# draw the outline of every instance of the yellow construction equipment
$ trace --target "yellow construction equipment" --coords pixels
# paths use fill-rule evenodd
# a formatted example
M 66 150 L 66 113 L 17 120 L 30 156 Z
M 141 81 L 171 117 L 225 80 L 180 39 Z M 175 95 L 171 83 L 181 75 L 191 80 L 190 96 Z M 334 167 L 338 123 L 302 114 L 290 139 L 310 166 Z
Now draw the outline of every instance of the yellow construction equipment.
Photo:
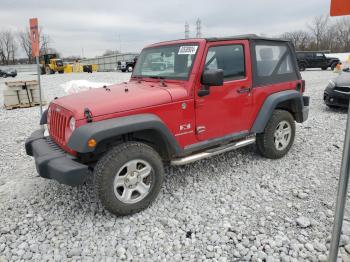
M 61 59 L 57 58 L 57 54 L 46 54 L 42 56 L 41 57 L 41 62 L 40 60 L 41 68 L 41 73 L 44 74 L 53 74 L 57 72 L 60 73 L 64 73 L 64 67 L 63 62 Z

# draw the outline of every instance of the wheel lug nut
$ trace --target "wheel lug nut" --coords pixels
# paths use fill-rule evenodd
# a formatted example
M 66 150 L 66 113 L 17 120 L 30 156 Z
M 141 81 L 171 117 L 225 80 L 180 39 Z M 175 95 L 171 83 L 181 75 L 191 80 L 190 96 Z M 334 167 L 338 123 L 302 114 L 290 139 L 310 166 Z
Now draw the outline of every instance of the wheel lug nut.
M 129 182 L 129 178 L 128 180 L 126 177 L 125 182 Z

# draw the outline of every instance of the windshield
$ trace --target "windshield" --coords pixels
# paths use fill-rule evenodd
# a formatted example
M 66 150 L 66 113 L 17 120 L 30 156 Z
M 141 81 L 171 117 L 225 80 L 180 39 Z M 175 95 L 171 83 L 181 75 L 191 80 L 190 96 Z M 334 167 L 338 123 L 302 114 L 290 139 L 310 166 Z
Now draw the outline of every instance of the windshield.
M 63 66 L 63 64 L 62 60 L 58 59 L 56 61 L 56 65 L 59 66 Z
M 151 48 L 147 48 L 142 51 L 138 59 L 133 75 L 135 77 L 150 77 L 166 79 L 177 79 L 184 80 L 188 79 L 190 73 L 197 53 L 198 45 L 196 44 L 178 44 L 176 45 L 171 45 Z

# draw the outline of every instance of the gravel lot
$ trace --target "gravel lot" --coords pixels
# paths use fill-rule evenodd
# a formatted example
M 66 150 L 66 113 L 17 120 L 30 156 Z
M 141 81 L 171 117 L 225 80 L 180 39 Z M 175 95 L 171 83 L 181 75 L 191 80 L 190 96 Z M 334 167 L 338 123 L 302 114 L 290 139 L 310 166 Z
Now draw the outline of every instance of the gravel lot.
M 312 97 L 309 120 L 302 125 L 298 125 L 295 143 L 288 155 L 281 160 L 270 160 L 260 157 L 253 146 L 224 154 L 185 166 L 168 168 L 163 189 L 154 204 L 147 210 L 129 217 L 117 218 L 105 211 L 95 197 L 91 184 L 73 188 L 37 177 L 33 159 L 25 155 L 24 140 L 33 131 L 38 128 L 39 108 L 10 110 L 0 109 L 0 139 L 0 261 L 31 260 L 41 261 L 64 260 L 101 261 L 129 260 L 138 261 L 285 261 L 325 261 L 329 243 L 341 157 L 346 117 L 346 111 L 328 109 L 322 102 L 323 91 L 329 79 L 335 76 L 331 71 L 303 71 L 303 77 L 307 83 L 307 94 Z M 55 75 L 41 77 L 47 100 L 65 94 L 58 84 L 74 79 L 83 79 L 105 82 L 123 82 L 131 75 L 123 73 L 96 73 L 90 74 Z M 341 256 L 346 262 L 350 251 L 350 217 L 347 212 L 341 243 Z M 23 74 L 15 79 L 36 79 L 35 75 Z M 0 79 L 0 104 L 3 104 L 2 92 L 4 80 Z

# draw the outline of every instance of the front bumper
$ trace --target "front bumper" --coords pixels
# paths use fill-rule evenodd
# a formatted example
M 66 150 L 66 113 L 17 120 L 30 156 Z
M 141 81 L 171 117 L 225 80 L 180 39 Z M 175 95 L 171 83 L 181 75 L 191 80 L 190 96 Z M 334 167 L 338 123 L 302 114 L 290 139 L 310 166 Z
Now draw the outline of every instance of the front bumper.
M 75 186 L 83 184 L 91 173 L 86 165 L 79 163 L 75 157 L 65 152 L 52 140 L 48 137 L 44 137 L 44 129 L 40 129 L 32 133 L 25 143 L 26 154 L 34 157 L 37 171 L 41 177 L 55 180 L 62 184 L 66 184 L 71 186 Z
M 349 98 L 350 98 L 349 94 L 342 93 L 332 90 L 326 90 L 324 93 L 324 100 L 325 104 L 332 106 L 342 107 L 344 108 L 348 108 L 349 104 Z

